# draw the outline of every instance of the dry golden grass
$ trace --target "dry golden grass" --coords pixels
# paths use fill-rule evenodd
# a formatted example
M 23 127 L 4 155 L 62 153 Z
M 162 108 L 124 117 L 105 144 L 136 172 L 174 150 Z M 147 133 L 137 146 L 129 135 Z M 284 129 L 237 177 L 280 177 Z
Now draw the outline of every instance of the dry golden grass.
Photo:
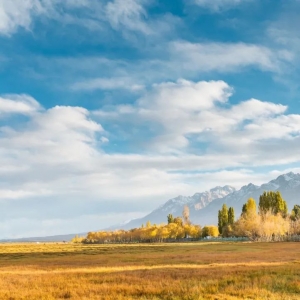
M 300 243 L 191 243 L 190 244 L 120 245 L 84 245 L 62 244 L 17 244 L 0 245 L 0 299 L 8 300 L 26 299 L 30 300 L 41 299 L 168 299 L 180 300 L 220 299 L 300 299 Z

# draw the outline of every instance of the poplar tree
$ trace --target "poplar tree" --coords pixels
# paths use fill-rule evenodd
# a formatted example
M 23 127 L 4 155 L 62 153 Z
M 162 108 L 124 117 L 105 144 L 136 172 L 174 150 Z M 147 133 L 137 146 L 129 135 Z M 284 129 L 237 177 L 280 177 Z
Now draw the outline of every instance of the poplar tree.
M 228 209 L 226 204 L 223 204 L 222 208 L 223 209 L 219 210 L 218 215 L 218 228 L 220 233 L 222 234 L 223 227 L 228 225 Z
M 167 216 L 168 224 L 173 223 L 174 223 L 174 218 L 172 214 L 170 214 Z
M 259 209 L 260 213 L 264 215 L 265 214 L 269 211 L 270 212 L 274 215 L 277 215 L 279 212 L 285 218 L 288 212 L 287 205 L 286 201 L 282 198 L 281 194 L 279 191 L 273 192 L 275 191 L 268 191 L 270 192 L 265 192 L 260 196 L 259 203 Z
M 300 205 L 295 205 L 293 209 L 292 210 L 291 215 L 291 219 L 294 221 L 300 220 Z
M 232 207 L 230 207 L 228 211 L 228 223 L 229 225 L 233 225 L 234 221 L 235 221 L 235 217 L 234 208 Z

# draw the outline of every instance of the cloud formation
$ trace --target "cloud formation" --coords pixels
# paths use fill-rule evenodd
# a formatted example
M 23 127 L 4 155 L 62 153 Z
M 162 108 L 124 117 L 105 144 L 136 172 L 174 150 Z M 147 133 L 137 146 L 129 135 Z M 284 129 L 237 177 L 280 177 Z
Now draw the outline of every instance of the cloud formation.
M 176 80 L 179 78 L 193 78 L 206 73 L 216 73 L 220 74 L 229 73 L 241 73 L 246 70 L 259 70 L 276 74 L 280 74 L 285 67 L 285 65 L 293 60 L 293 54 L 288 51 L 273 50 L 261 45 L 242 43 L 223 43 L 219 42 L 193 43 L 183 40 L 177 40 L 164 43 L 158 47 L 163 59 L 147 60 L 138 60 L 133 62 L 126 60 L 110 60 L 99 57 L 86 57 L 77 59 L 64 59 L 53 61 L 49 67 L 51 72 L 51 65 L 59 66 L 59 71 L 56 69 L 52 72 L 66 72 L 64 77 L 70 80 L 75 80 L 67 77 L 75 73 L 81 74 L 82 80 L 69 83 L 71 90 L 76 91 L 117 90 L 125 90 L 133 92 L 140 91 L 151 83 L 164 81 L 167 79 Z M 100 75 L 104 68 L 109 77 L 104 77 Z M 45 61 L 44 67 L 48 62 Z
M 283 105 L 252 99 L 242 101 L 232 105 L 229 100 L 233 90 L 225 81 L 206 81 L 194 82 L 181 79 L 176 82 L 167 82 L 155 85 L 141 96 L 134 104 L 106 107 L 92 112 L 82 107 L 58 106 L 48 109 L 41 109 L 37 101 L 27 96 L 14 96 L 0 102 L 0 107 L 11 114 L 23 114 L 29 117 L 13 125 L 1 127 L 0 144 L 1 181 L 0 190 L 0 202 L 9 211 L 17 200 L 23 211 L 29 210 L 22 203 L 31 203 L 35 201 L 39 211 L 51 201 L 53 209 L 64 211 L 71 207 L 73 217 L 82 215 L 82 204 L 87 215 L 101 208 L 103 214 L 117 213 L 116 205 L 122 210 L 138 215 L 151 208 L 143 200 L 151 200 L 151 205 L 158 205 L 161 201 L 180 194 L 189 194 L 206 189 L 208 184 L 212 187 L 227 172 L 225 183 L 238 186 L 256 178 L 255 184 L 267 179 L 268 174 L 259 176 L 250 170 L 255 166 L 286 165 L 290 163 L 299 163 L 300 131 L 300 115 L 286 113 L 287 107 Z M 110 137 L 120 135 L 119 128 L 126 128 L 129 138 L 128 143 L 133 145 L 139 143 L 140 153 L 123 153 L 119 150 L 114 152 L 105 150 L 111 145 Z M 99 124 L 110 121 L 116 125 L 108 131 Z M 143 137 L 134 135 L 136 127 L 145 128 Z M 11 220 L 18 218 L 19 210 L 11 211 Z M 37 222 L 38 215 L 33 213 L 32 222 Z M 39 213 L 40 218 L 46 218 L 46 215 Z M 100 222 L 99 226 L 107 226 Z
M 0 98 L 0 116 L 3 114 L 12 114 L 16 113 L 23 114 L 31 114 L 42 109 L 42 107 L 35 99 L 28 95 L 15 95 L 11 94 L 13 95 L 5 95 L 1 97 Z
M 20 0 L 12 1 L 0 0 L 0 33 L 8 35 L 12 34 L 16 31 L 18 27 L 22 27 L 28 30 L 30 27 L 32 14 L 40 13 L 41 8 L 40 4 L 38 0 Z
M 72 84 L 71 87 L 72 90 L 79 91 L 77 90 L 83 91 L 88 90 L 86 91 L 92 90 L 90 91 L 97 90 L 115 90 L 122 89 L 120 90 L 138 91 L 144 89 L 143 85 L 134 82 L 133 78 L 127 77 L 113 77 L 111 78 L 98 78 L 86 80 Z
M 236 6 L 240 5 L 246 2 L 252 1 L 254 0 L 212 0 L 214 1 L 208 0 L 193 0 L 195 4 L 201 7 L 206 8 L 207 8 L 213 11 L 217 11 L 229 9 Z
M 115 0 L 107 3 L 105 10 L 107 18 L 111 25 L 115 29 L 123 29 L 124 27 L 130 30 L 139 31 L 143 32 L 145 34 L 151 33 L 151 30 L 147 26 L 143 20 L 143 19 L 147 18 L 147 13 L 142 4 L 146 1 L 126 0 Z
M 278 140 L 299 137 L 299 115 L 283 115 L 288 108 L 282 105 L 253 99 L 243 101 L 235 105 L 231 105 L 227 102 L 233 90 L 223 81 L 195 82 L 180 80 L 175 83 L 170 82 L 154 85 L 152 90 L 138 100 L 135 105 L 117 106 L 112 110 L 101 110 L 95 113 L 102 118 L 112 118 L 114 122 L 124 122 L 129 119 L 134 120 L 138 123 L 148 122 L 158 129 L 153 133 L 154 137 L 149 146 L 164 152 L 168 151 L 175 152 L 187 148 L 194 143 L 208 143 L 210 151 L 224 153 L 224 147 L 228 148 L 228 153 L 239 153 L 235 149 L 245 148 L 252 144 L 262 142 L 273 138 Z M 251 161 L 250 156 L 247 160 Z M 250 148 L 247 153 L 251 152 Z
M 213 42 L 209 43 L 192 43 L 185 41 L 177 41 L 170 44 L 170 52 L 177 61 L 182 61 L 182 68 L 193 70 L 210 71 L 222 72 L 239 71 L 243 68 L 253 66 L 266 71 L 279 71 L 281 66 L 282 61 L 289 60 L 293 58 L 287 55 L 288 52 L 283 53 L 279 51 L 273 51 L 265 46 L 242 43 L 217 43 Z
M 98 229 L 119 221 L 146 213 L 166 200 L 179 194 L 188 195 L 222 184 L 229 184 L 239 187 L 250 182 L 259 184 L 299 165 L 300 125 L 298 93 L 293 99 L 277 80 L 295 81 L 296 91 L 299 87 L 297 63 L 299 59 L 298 9 L 296 4 L 291 14 L 290 2 L 284 5 L 288 12 L 280 18 L 276 14 L 283 14 L 283 6 L 267 2 L 250 4 L 251 0 L 193 0 L 192 10 L 185 7 L 186 2 L 171 1 L 167 4 L 150 0 L 66 0 L 0 0 L 0 32 L 2 44 L 0 58 L 1 93 L 0 100 L 0 221 L 1 235 L 30 235 L 55 233 L 55 227 L 65 226 L 64 232 L 79 231 L 78 220 L 87 224 L 84 230 Z M 272 10 L 272 20 L 265 14 L 256 14 L 258 7 L 266 11 Z
M 34 25 L 35 21 L 40 19 L 47 20 L 54 20 L 65 25 L 77 26 L 88 29 L 88 31 L 107 32 L 111 29 L 122 32 L 125 37 L 131 38 L 130 32 L 139 33 L 143 35 L 149 35 L 153 36 L 158 35 L 162 32 L 170 32 L 179 19 L 169 14 L 162 18 L 148 18 L 147 13 L 146 6 L 150 5 L 152 1 L 142 0 L 116 0 L 108 1 L 86 0 L 72 0 L 68 1 L 50 0 L 16 0 L 12 1 L 0 0 L 0 34 L 10 36 L 16 32 L 21 28 L 30 31 Z

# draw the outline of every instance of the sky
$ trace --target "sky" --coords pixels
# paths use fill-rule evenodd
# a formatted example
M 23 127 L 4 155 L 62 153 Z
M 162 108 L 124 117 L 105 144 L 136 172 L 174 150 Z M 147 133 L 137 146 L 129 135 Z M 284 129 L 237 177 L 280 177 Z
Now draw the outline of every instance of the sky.
M 145 215 L 173 197 L 206 191 L 216 186 L 232 185 L 237 188 L 249 183 L 261 184 L 289 171 L 299 172 L 300 168 L 300 31 L 300 0 L 294 0 L 65 0 L 0 0 L 0 238 L 12 238 L 61 234 L 98 230 Z

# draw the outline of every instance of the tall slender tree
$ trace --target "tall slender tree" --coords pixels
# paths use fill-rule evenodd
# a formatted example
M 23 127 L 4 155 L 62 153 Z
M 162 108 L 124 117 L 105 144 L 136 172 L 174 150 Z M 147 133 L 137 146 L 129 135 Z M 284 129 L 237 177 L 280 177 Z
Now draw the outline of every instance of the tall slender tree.
M 234 208 L 232 207 L 230 207 L 228 211 L 228 223 L 229 225 L 233 225 L 235 220 L 235 215 Z
M 223 204 L 222 208 L 218 213 L 218 228 L 220 233 L 222 234 L 223 228 L 223 227 L 228 225 L 228 209 L 226 204 Z
M 174 223 L 174 218 L 172 214 L 170 214 L 167 216 L 168 224 L 173 223 Z

